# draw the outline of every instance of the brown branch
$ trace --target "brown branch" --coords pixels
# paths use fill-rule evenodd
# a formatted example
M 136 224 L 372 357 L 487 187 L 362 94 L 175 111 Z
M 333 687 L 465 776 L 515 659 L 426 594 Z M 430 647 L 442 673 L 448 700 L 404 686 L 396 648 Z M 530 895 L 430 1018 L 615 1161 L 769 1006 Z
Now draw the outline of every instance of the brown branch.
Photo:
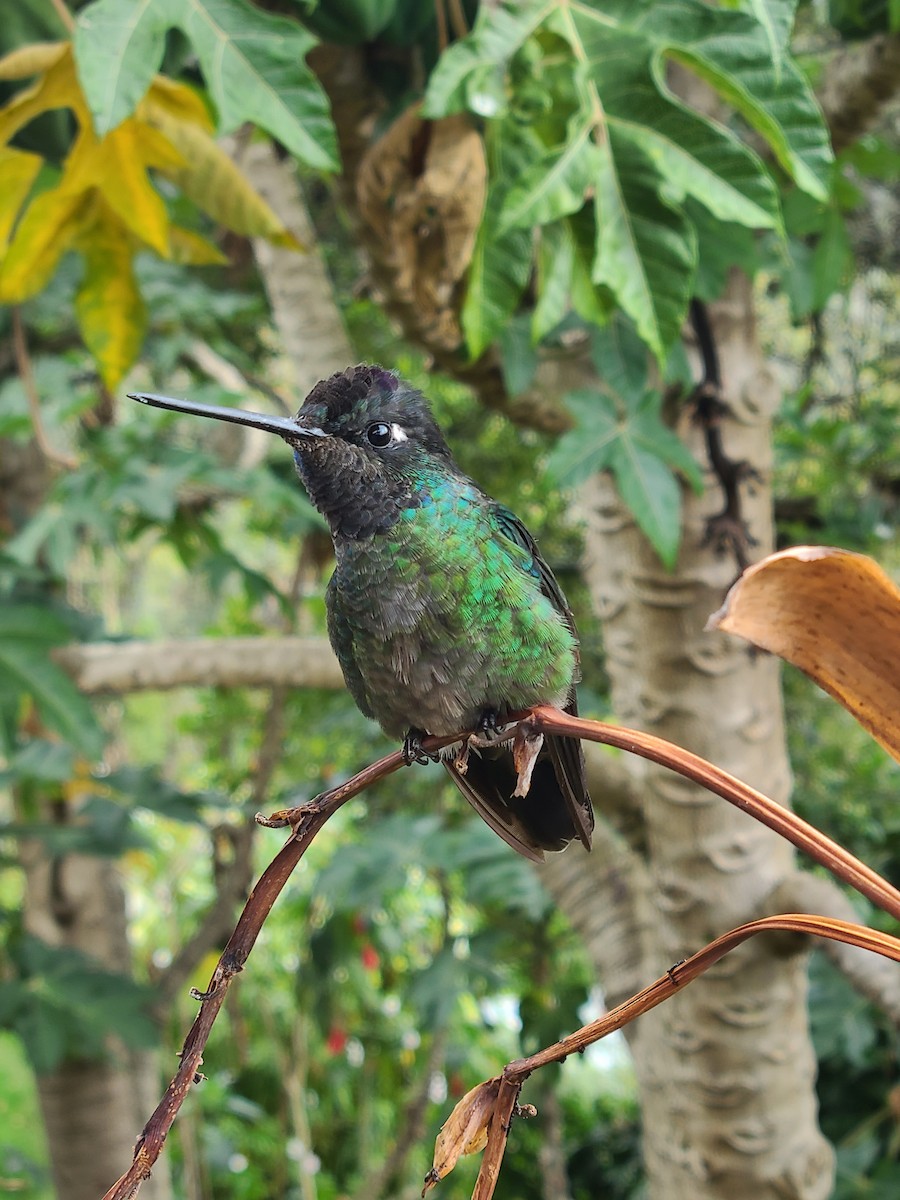
M 64 0 L 51 0 L 52 6 L 67 32 L 72 33 L 75 28 L 75 20 L 66 5 Z
M 24 325 L 19 307 L 15 306 L 11 309 L 12 317 L 12 337 L 15 362 L 27 399 L 34 439 L 43 456 L 50 463 L 68 470 L 75 470 L 79 465 L 76 459 L 54 449 L 48 437 L 42 420 L 39 395 L 28 348 Z
M 228 841 L 231 854 L 230 861 L 222 863 L 220 854 L 214 857 L 215 898 L 192 937 L 183 945 L 162 977 L 160 987 L 162 1001 L 169 999 L 180 989 L 197 962 L 209 949 L 228 937 L 235 908 L 244 895 L 252 877 L 252 853 L 255 825 L 248 824 L 242 827 L 224 826 L 213 834 Z M 284 753 L 284 718 L 289 689 L 282 685 L 272 688 L 263 722 L 261 744 L 254 766 L 249 804 L 254 809 L 262 808 L 277 766 Z M 291 633 L 296 625 L 299 595 L 305 569 L 309 538 L 303 538 L 288 595 L 292 616 L 282 623 L 285 633 Z
M 487 1143 L 471 1200 L 492 1200 L 504 1154 L 515 1104 L 523 1083 L 534 1071 L 552 1063 L 563 1062 L 570 1054 L 582 1052 L 590 1045 L 661 1004 L 683 986 L 697 978 L 732 950 L 751 937 L 763 932 L 785 931 L 830 939 L 866 949 L 900 962 L 900 939 L 855 924 L 804 914 L 786 914 L 750 922 L 726 933 L 683 962 L 676 964 L 653 983 L 597 1020 L 535 1054 L 508 1064 L 499 1078 L 499 1091 L 493 1113 L 487 1124 Z M 437 1181 L 426 1177 L 426 1186 Z
M 779 834 L 894 917 L 900 920 L 900 892 L 875 872 L 838 844 L 795 814 L 729 773 L 687 750 L 656 736 L 641 731 L 571 716 L 549 706 L 539 706 L 525 720 L 522 714 L 515 714 L 520 724 L 534 732 L 584 738 L 616 747 L 662 765 L 717 794 Z

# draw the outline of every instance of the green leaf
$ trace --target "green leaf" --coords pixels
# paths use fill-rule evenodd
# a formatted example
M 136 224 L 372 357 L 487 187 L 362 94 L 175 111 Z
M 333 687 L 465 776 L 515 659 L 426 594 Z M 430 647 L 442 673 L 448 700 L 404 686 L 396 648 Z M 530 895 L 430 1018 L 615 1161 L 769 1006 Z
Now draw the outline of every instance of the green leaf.
M 564 401 L 575 417 L 575 427 L 560 438 L 548 460 L 548 470 L 566 486 L 573 487 L 598 471 L 608 468 L 612 464 L 613 447 L 621 434 L 621 424 L 615 401 L 610 397 L 589 389 L 579 389 L 566 394 Z
M 685 476 L 697 492 L 702 490 L 702 478 L 699 467 L 675 433 L 661 419 L 662 396 L 648 391 L 638 403 L 631 403 L 629 412 L 612 396 L 586 390 L 570 392 L 564 399 L 576 418 L 576 428 L 561 437 L 549 459 L 548 470 L 568 486 L 572 486 L 600 470 L 611 469 L 624 501 L 666 565 L 673 567 L 680 537 L 681 503 L 680 488 L 673 469 Z
M 310 166 L 329 170 L 337 168 L 337 150 L 327 99 L 304 59 L 317 39 L 296 21 L 267 13 L 241 0 L 97 0 L 80 13 L 75 43 L 78 72 L 99 133 L 108 132 L 128 116 L 145 93 L 161 61 L 165 30 L 178 27 L 194 45 L 210 93 L 218 110 L 221 132 L 229 132 L 247 120 L 254 121 Z
M 524 392 L 532 383 L 538 366 L 538 356 L 532 343 L 530 331 L 531 321 L 529 314 L 523 313 L 510 320 L 501 331 L 499 338 L 501 365 L 505 386 L 510 396 L 517 396 Z
M 779 76 L 782 60 L 788 48 L 797 5 L 795 0 L 746 0 L 745 6 L 753 15 L 765 33 L 775 74 Z
M 52 742 L 39 738 L 33 738 L 27 742 L 11 761 L 11 772 L 20 779 L 28 779 L 46 783 L 50 782 L 61 783 L 71 779 L 75 772 L 75 751 L 71 746 Z
M 100 757 L 105 739 L 91 708 L 64 672 L 49 657 L 49 648 L 70 639 L 69 627 L 58 616 L 37 605 L 29 606 L 8 604 L 0 606 L 0 690 L 13 695 L 27 694 L 32 697 L 44 722 L 89 757 Z
M 657 168 L 667 194 L 679 201 L 690 195 L 721 220 L 741 224 L 753 229 L 771 228 L 782 231 L 778 192 L 761 159 L 727 129 L 695 114 L 679 101 L 660 94 L 649 76 L 620 69 L 599 90 L 608 122 L 638 145 Z
M 622 437 L 614 444 L 611 467 L 622 498 L 666 566 L 672 568 L 676 561 L 681 529 L 681 499 L 679 486 L 673 473 L 659 457 L 644 448 L 633 439 Z
M 644 396 L 629 421 L 628 432 L 635 444 L 656 457 L 683 475 L 697 494 L 702 493 L 704 486 L 700 466 L 690 453 L 684 443 L 662 418 L 662 394 L 650 390 Z
M 695 277 L 694 294 L 699 299 L 710 303 L 723 293 L 731 268 L 738 267 L 752 277 L 758 268 L 760 256 L 759 250 L 760 240 L 745 226 L 720 221 L 695 201 L 687 200 L 686 210 L 696 229 L 698 238 L 698 269 Z
M 561 150 L 553 150 L 531 165 L 505 195 L 501 205 L 498 219 L 499 233 L 511 228 L 547 224 L 580 209 L 597 170 L 597 150 L 590 141 L 591 125 L 583 122 Z
M 818 199 L 824 197 L 831 155 L 824 123 L 806 81 L 786 50 L 794 13 L 794 0 L 747 0 L 742 8 L 713 6 L 701 0 L 674 0 L 663 7 L 648 0 L 569 0 L 565 5 L 510 2 L 481 6 L 473 31 L 443 55 L 429 81 L 425 110 L 431 117 L 465 107 L 498 120 L 487 125 L 507 131 L 527 124 L 532 140 L 515 163 L 491 162 L 491 194 L 507 183 L 497 223 L 484 237 L 491 242 L 499 228 L 545 226 L 568 216 L 579 230 L 571 263 L 540 263 L 534 334 L 541 336 L 553 328 L 568 301 L 585 320 L 603 322 L 612 303 L 624 309 L 660 363 L 678 334 L 694 284 L 697 261 L 696 212 L 702 207 L 717 224 L 783 232 L 776 185 L 760 157 L 724 124 L 692 109 L 671 91 L 666 71 L 674 59 L 711 85 L 764 139 L 799 187 Z M 589 277 L 584 272 L 582 213 L 593 192 L 595 219 Z M 490 110 L 474 98 L 489 77 L 495 98 L 502 78 L 506 93 Z M 482 346 L 491 322 L 483 322 L 469 344 Z M 478 295 L 474 310 L 480 315 L 490 306 L 486 295 Z M 553 289 L 546 308 L 539 310 L 545 282 Z M 564 261 L 571 248 L 553 234 Z M 482 271 L 476 285 L 489 291 L 490 283 Z
M 600 164 L 595 201 L 597 237 L 597 253 L 593 270 L 593 281 L 610 289 L 656 357 L 661 361 L 669 344 L 678 336 L 690 300 L 697 255 L 695 231 L 682 213 L 668 206 L 660 197 L 658 173 L 646 156 L 630 139 L 614 136 L 611 128 L 610 137 L 599 153 Z
M 558 222 L 544 227 L 541 232 L 537 260 L 537 296 L 531 323 L 531 337 L 536 343 L 557 327 L 568 313 L 575 254 L 575 244 L 568 222 Z
M 15 977 L 0 984 L 0 1020 L 22 1037 L 32 1064 L 41 1073 L 55 1069 L 64 1058 L 102 1058 L 109 1053 L 109 1034 L 117 1034 L 129 1046 L 149 1047 L 158 1043 L 158 1030 L 150 1014 L 155 992 L 150 988 L 102 967 L 97 961 L 71 948 L 51 946 L 27 935 L 14 948 Z
M 692 69 L 728 101 L 767 142 L 780 163 L 802 189 L 819 198 L 826 197 L 828 172 L 833 156 L 821 112 L 804 76 L 789 58 L 770 60 L 767 31 L 748 14 L 709 8 L 703 4 L 682 0 L 685 10 L 677 15 L 677 26 L 670 21 L 673 14 L 666 13 L 658 31 L 660 50 L 654 69 L 661 80 L 665 71 L 662 50 Z
M 536 28 L 542 23 L 555 7 L 555 0 L 504 0 L 497 4 L 480 6 L 473 29 L 469 36 L 456 42 L 443 53 L 429 79 L 421 114 L 427 118 L 435 118 L 461 111 L 467 106 L 484 116 L 497 116 L 501 102 L 496 87 L 478 88 L 486 80 L 491 81 Z M 493 111 L 483 111 L 482 95 L 491 99 Z
M 530 276 L 531 236 L 529 231 L 513 229 L 499 235 L 496 229 L 497 200 L 489 194 L 487 210 L 478 232 L 468 273 L 466 294 L 461 313 L 461 321 L 470 355 L 475 360 L 490 346 L 515 310 Z
M 78 15 L 73 40 L 77 74 L 92 114 L 96 134 L 101 138 L 132 115 L 161 65 L 165 48 L 165 35 L 172 6 L 167 0 L 96 0 L 82 9 Z
M 618 313 L 605 327 L 591 331 L 591 358 L 606 390 L 621 398 L 626 409 L 636 407 L 644 395 L 647 387 L 648 367 L 646 345 L 638 336 L 632 323 Z
M 105 776 L 102 781 L 103 786 L 114 791 L 129 808 L 143 808 L 159 813 L 172 820 L 190 823 L 202 823 L 202 808 L 205 803 L 221 802 L 220 798 L 208 793 L 183 792 L 161 777 L 151 768 L 125 766 Z

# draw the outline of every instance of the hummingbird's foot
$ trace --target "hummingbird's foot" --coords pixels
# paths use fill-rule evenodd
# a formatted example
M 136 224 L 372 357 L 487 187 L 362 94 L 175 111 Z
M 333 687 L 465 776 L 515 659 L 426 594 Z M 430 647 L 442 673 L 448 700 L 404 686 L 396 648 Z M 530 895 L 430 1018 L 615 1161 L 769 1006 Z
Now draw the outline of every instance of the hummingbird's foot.
M 404 739 L 402 750 L 404 763 L 408 766 L 413 764 L 426 765 L 432 762 L 440 762 L 440 755 L 436 752 L 426 752 L 422 746 L 422 739 L 428 735 L 424 730 L 410 728 Z
M 500 727 L 500 715 L 497 709 L 485 709 L 480 715 L 477 722 L 476 728 L 479 733 L 483 735 L 489 735 L 497 732 Z
M 475 726 L 476 744 L 489 745 L 502 733 L 506 730 L 508 725 L 507 716 L 507 710 L 485 709 L 480 714 Z

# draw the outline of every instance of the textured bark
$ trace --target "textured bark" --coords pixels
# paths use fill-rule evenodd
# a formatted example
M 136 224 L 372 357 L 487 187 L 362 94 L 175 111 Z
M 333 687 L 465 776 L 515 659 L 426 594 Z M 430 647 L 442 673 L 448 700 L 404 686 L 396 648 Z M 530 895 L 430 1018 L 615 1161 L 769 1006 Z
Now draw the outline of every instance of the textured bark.
M 94 643 L 68 646 L 56 651 L 53 657 L 71 676 L 79 689 L 87 695 L 124 694 L 147 690 L 168 690 L 180 687 L 302 687 L 332 689 L 343 687 L 343 679 L 332 649 L 324 638 L 308 637 L 192 639 L 151 642 Z
M 679 1200 L 824 1200 L 831 1190 L 832 1152 L 817 1128 L 813 1056 L 807 1032 L 805 958 L 757 938 L 657 1011 L 642 1018 L 632 1041 L 642 1098 L 646 1160 L 652 1195 Z M 733 559 L 717 556 L 705 542 L 707 522 L 721 507 L 721 493 L 712 479 L 702 499 L 686 497 L 683 546 L 675 572 L 666 573 L 605 478 L 597 478 L 583 492 L 587 572 L 605 624 L 615 712 L 624 723 L 647 729 L 700 753 L 784 803 L 788 799 L 790 776 L 785 750 L 777 663 L 728 638 L 702 632 L 708 614 L 717 607 L 736 570 Z M 758 915 L 795 869 L 790 847 L 760 825 L 692 785 L 650 764 L 632 764 L 639 779 L 647 834 L 653 921 L 642 923 L 647 947 L 640 981 L 645 982 L 726 929 Z M 758 484 L 743 488 L 744 514 L 760 557 L 773 544 L 770 508 L 770 422 L 779 398 L 755 341 L 751 292 L 747 281 L 737 275 L 712 313 L 729 414 L 721 425 L 726 452 L 758 471 Z M 682 432 L 702 460 L 698 431 L 686 425 Z M 598 966 L 608 957 L 601 944 Z
M 290 161 L 279 159 L 272 144 L 264 142 L 251 142 L 236 148 L 235 155 L 237 164 L 253 182 L 254 187 L 306 249 L 302 256 L 259 239 L 253 239 L 253 251 L 269 300 L 280 338 L 292 368 L 294 392 L 300 401 L 317 382 L 355 362 L 356 356 L 332 296 L 332 287 L 301 192 L 294 167 Z

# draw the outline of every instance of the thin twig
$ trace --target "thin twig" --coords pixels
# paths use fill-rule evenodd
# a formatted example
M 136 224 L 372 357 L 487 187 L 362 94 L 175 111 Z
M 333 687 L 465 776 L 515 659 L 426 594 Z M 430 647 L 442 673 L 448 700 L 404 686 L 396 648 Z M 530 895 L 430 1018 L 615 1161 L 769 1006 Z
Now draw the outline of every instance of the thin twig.
M 72 471 L 78 467 L 78 461 L 54 449 L 49 440 L 42 420 L 40 408 L 40 397 L 35 380 L 24 327 L 19 307 L 15 305 L 12 309 L 12 338 L 16 368 L 26 394 L 35 442 L 43 455 L 48 462 Z
M 587 1047 L 662 1003 L 682 987 L 704 973 L 725 955 L 750 938 L 762 932 L 786 931 L 827 938 L 873 951 L 900 963 L 900 939 L 852 923 L 805 914 L 787 914 L 760 919 L 743 925 L 714 940 L 693 956 L 669 969 L 666 974 L 597 1020 L 533 1055 L 509 1063 L 502 1072 L 497 1100 L 487 1130 L 488 1138 L 471 1200 L 492 1200 L 505 1150 L 513 1107 L 524 1082 L 534 1071 L 552 1063 L 563 1062 L 570 1054 L 583 1052 Z
M 51 0 L 52 5 L 58 16 L 68 32 L 73 32 L 75 28 L 75 20 L 66 5 L 64 0 Z
M 571 716 L 549 706 L 533 708 L 529 719 L 536 731 L 583 738 L 619 748 L 664 766 L 717 794 L 766 825 L 865 896 L 877 906 L 900 920 L 900 892 L 848 851 L 794 813 L 727 772 L 686 749 L 651 734 L 606 723 Z
M 461 0 L 449 0 L 447 5 L 450 23 L 452 27 L 454 36 L 459 40 L 467 36 L 469 32 L 465 13 Z

